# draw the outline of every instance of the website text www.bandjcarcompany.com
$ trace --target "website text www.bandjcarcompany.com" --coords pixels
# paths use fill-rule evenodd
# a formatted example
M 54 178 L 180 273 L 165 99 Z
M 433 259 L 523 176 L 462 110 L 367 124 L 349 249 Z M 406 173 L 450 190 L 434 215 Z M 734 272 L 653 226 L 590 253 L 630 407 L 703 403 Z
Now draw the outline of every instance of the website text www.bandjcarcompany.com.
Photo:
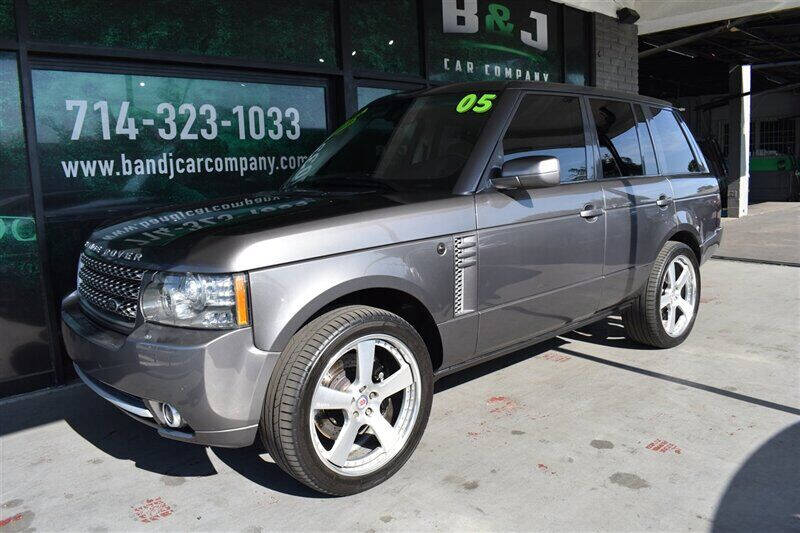
M 240 156 L 208 156 L 174 157 L 172 153 L 163 153 L 159 156 L 147 158 L 130 158 L 123 154 L 117 159 L 96 159 L 61 161 L 64 176 L 68 178 L 87 177 L 132 176 L 144 175 L 149 176 L 162 176 L 172 179 L 177 175 L 234 172 L 242 176 L 248 173 L 268 173 L 271 177 L 276 171 L 294 170 L 300 167 L 308 157 L 304 155 Z

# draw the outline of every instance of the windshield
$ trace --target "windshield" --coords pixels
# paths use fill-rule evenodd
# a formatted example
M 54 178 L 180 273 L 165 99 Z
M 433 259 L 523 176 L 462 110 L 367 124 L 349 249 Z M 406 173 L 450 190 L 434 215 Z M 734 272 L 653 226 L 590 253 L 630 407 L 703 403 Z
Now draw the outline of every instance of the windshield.
M 373 103 L 359 111 L 322 143 L 304 164 L 284 185 L 283 189 L 364 189 L 398 191 L 426 191 L 451 192 L 473 148 L 490 113 L 494 94 L 467 109 L 462 103 L 469 96 L 474 104 L 477 96 L 460 94 L 444 94 L 419 97 L 393 97 Z

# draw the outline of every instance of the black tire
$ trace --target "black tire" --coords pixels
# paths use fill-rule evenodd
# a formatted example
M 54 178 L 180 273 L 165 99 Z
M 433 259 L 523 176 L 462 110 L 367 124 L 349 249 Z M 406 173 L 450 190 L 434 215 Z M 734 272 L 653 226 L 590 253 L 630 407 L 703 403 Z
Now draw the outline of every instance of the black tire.
M 399 316 L 381 309 L 365 306 L 346 306 L 324 314 L 309 323 L 296 333 L 280 356 L 269 382 L 260 427 L 260 435 L 267 450 L 277 465 L 300 482 L 319 492 L 337 496 L 354 494 L 378 485 L 396 473 L 411 455 L 418 444 L 426 426 L 432 402 L 433 384 L 431 360 L 425 342 L 411 325 Z M 324 464 L 315 451 L 309 424 L 311 400 L 317 383 L 329 360 L 348 343 L 371 332 L 390 335 L 402 341 L 410 350 L 418 365 L 420 377 L 421 402 L 418 414 L 405 445 L 395 456 L 376 471 L 362 476 L 346 476 L 334 471 Z
M 691 248 L 684 243 L 672 241 L 668 241 L 661 250 L 652 266 L 648 280 L 642 292 L 632 305 L 622 311 L 622 320 L 628 337 L 636 342 L 658 348 L 670 348 L 681 344 L 690 333 L 696 320 L 700 299 L 701 281 L 697 258 Z M 663 325 L 659 305 L 662 285 L 667 271 L 667 266 L 679 255 L 685 256 L 694 270 L 697 283 L 693 314 L 688 326 L 679 336 L 672 336 L 668 334 Z

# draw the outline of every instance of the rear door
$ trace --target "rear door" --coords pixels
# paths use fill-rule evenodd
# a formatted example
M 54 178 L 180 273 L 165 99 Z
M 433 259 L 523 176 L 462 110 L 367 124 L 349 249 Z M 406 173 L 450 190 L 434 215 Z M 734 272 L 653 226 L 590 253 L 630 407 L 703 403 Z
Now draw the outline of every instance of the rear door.
M 650 114 L 649 123 L 653 135 L 661 173 L 668 177 L 674 192 L 674 203 L 676 223 L 680 229 L 693 233 L 701 245 L 716 236 L 720 223 L 720 200 L 718 183 L 716 177 L 709 174 L 705 160 L 688 129 L 677 112 L 669 108 L 647 107 Z
M 525 94 L 503 138 L 499 156 L 504 162 L 523 156 L 550 156 L 558 158 L 561 166 L 561 186 L 505 191 L 489 189 L 476 195 L 478 251 L 478 307 L 480 312 L 478 346 L 479 354 L 501 349 L 555 329 L 595 311 L 600 297 L 605 226 L 602 214 L 603 198 L 601 189 L 587 165 L 585 110 L 580 97 L 561 94 Z
M 593 121 L 600 180 L 605 201 L 606 217 L 606 250 L 603 270 L 604 280 L 600 308 L 611 307 L 635 294 L 645 280 L 661 244 L 675 224 L 671 185 L 667 178 L 660 175 L 650 133 L 641 106 L 624 100 L 588 98 Z

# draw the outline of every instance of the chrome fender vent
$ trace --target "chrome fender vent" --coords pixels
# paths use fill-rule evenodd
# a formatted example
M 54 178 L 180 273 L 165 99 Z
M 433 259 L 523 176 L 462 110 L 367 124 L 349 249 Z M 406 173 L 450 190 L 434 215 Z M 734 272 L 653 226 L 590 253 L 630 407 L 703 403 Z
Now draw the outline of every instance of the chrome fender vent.
M 454 317 L 476 311 L 477 273 L 477 236 L 473 234 L 454 236 Z

